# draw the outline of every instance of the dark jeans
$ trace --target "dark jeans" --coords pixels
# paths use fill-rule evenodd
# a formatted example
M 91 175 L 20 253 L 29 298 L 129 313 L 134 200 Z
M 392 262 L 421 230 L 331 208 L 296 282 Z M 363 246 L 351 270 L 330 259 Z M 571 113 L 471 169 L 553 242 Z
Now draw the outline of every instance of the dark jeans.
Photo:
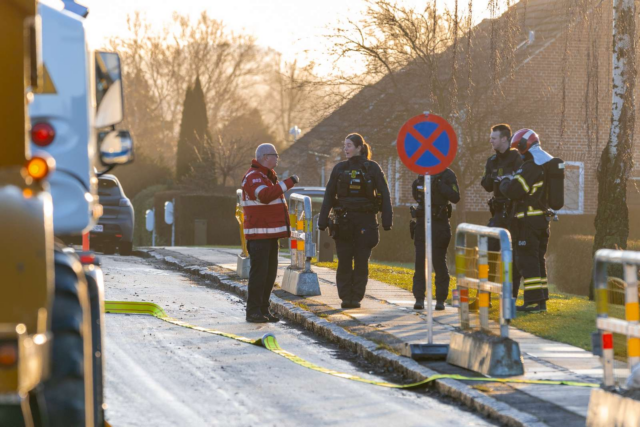
M 447 263 L 447 251 L 451 238 L 451 228 L 448 220 L 434 220 L 432 223 L 432 256 L 433 270 L 435 273 L 436 301 L 443 303 L 446 299 L 448 294 L 450 278 Z M 416 226 L 414 242 L 415 250 L 415 269 L 413 279 L 413 294 L 416 300 L 424 300 L 426 292 L 425 265 L 425 234 L 424 221 L 418 221 Z
M 277 274 L 278 264 L 278 239 L 259 239 L 247 241 L 249 255 L 250 257 L 250 272 L 249 276 L 247 306 L 246 311 L 247 315 L 254 314 L 267 314 L 269 311 L 270 299 L 270 295 L 274 285 Z
M 517 261 L 517 254 L 515 241 L 517 232 L 516 218 L 511 219 L 511 228 L 508 227 L 508 218 L 500 211 L 495 214 L 490 220 L 488 224 L 489 227 L 495 227 L 507 229 L 510 232 L 512 241 L 512 292 L 513 298 L 517 299 L 517 298 L 522 276 L 520 268 Z M 494 254 L 489 254 L 489 280 L 496 283 L 499 283 L 500 272 L 497 269 L 497 260 L 498 256 Z M 500 243 L 498 239 L 490 238 L 488 242 L 488 250 L 491 252 L 500 252 Z
M 360 302 L 364 297 L 368 280 L 368 264 L 372 250 L 379 243 L 379 233 L 376 215 L 372 213 L 350 212 L 348 216 L 351 226 L 349 236 L 341 236 L 335 241 L 338 260 L 338 266 L 336 276 L 339 297 L 343 301 Z

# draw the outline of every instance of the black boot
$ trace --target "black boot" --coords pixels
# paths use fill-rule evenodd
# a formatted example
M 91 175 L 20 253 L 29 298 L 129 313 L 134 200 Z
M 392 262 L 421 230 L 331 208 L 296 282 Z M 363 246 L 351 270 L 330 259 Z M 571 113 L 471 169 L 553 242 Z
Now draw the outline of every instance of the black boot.
M 516 306 L 516 310 L 519 312 L 546 312 L 546 305 L 545 301 L 540 301 L 542 302 L 524 303 L 524 304 L 520 306 Z
M 360 308 L 361 306 L 360 302 L 350 301 L 344 300 L 346 301 L 342 301 L 341 306 L 341 308 L 345 309 L 352 308 Z
M 259 313 L 256 313 L 252 314 L 247 314 L 246 319 L 247 322 L 254 323 L 265 323 L 269 322 L 269 319 L 265 316 Z
M 416 299 L 416 301 L 414 305 L 414 309 L 419 310 L 423 310 L 424 308 L 424 299 Z
M 280 318 L 276 316 L 269 311 L 265 314 L 263 314 L 268 320 L 271 323 L 275 323 L 280 321 Z
M 445 310 L 444 302 L 437 302 L 435 308 L 436 311 L 441 311 Z

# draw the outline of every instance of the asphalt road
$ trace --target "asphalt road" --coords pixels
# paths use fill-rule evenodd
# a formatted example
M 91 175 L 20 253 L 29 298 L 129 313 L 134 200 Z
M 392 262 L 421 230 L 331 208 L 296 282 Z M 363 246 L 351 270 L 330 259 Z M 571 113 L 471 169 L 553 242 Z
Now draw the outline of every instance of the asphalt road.
M 198 426 L 221 425 L 247 426 L 262 425 L 285 426 L 313 425 L 422 426 L 483 426 L 492 424 L 481 417 L 431 393 L 395 390 L 358 383 L 306 369 L 262 348 L 173 325 L 149 316 L 106 314 L 106 417 L 113 427 L 136 426 Z M 258 339 L 266 332 L 273 332 L 283 348 L 324 367 L 373 379 L 397 381 L 401 380 L 369 365 L 357 357 L 286 322 L 262 325 L 247 324 L 244 319 L 244 302 L 235 296 L 194 281 L 180 273 L 160 268 L 157 262 L 133 257 L 102 256 L 107 300 L 151 301 L 161 305 L 170 316 L 197 325 Z

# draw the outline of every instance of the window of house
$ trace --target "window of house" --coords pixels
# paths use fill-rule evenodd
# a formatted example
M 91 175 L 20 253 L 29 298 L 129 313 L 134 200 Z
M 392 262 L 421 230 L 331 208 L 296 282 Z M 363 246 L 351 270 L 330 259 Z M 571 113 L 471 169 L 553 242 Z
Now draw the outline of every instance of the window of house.
M 584 162 L 566 161 L 565 166 L 564 197 L 564 206 L 562 210 L 558 211 L 559 214 L 584 214 Z

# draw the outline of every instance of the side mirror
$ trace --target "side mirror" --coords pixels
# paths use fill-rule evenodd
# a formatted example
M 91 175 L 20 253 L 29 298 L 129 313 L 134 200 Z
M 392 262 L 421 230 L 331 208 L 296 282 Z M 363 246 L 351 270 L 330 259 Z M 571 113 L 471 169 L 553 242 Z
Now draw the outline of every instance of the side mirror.
M 129 132 L 125 130 L 115 130 L 100 134 L 102 137 L 99 143 L 100 158 L 102 165 L 107 166 L 124 165 L 130 163 L 134 160 L 133 141 Z
M 95 86 L 96 108 L 95 127 L 99 129 L 107 127 L 114 126 L 122 121 L 124 116 L 124 102 L 121 65 L 120 59 L 118 53 L 95 51 Z

